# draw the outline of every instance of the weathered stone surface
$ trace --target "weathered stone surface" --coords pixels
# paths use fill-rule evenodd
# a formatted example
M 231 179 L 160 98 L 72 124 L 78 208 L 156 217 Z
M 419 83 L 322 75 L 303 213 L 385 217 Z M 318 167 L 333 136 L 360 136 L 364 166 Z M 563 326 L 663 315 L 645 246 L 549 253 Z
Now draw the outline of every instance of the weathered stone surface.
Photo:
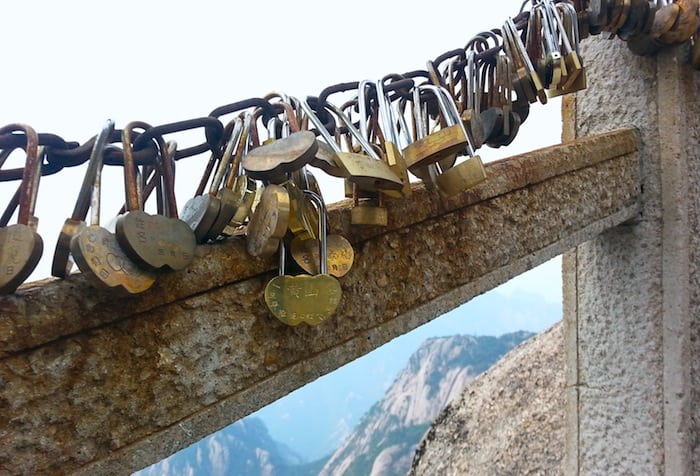
M 558 323 L 548 330 L 530 339 L 510 352 L 491 368 L 473 380 L 459 397 L 444 409 L 423 438 L 417 449 L 410 475 L 483 475 L 530 474 L 547 475 L 564 474 L 562 466 L 565 444 L 565 404 L 564 353 L 562 324 Z
M 193 264 L 183 271 L 162 275 L 151 290 L 135 296 L 127 296 L 95 291 L 80 274 L 75 274 L 65 281 L 50 279 L 25 285 L 14 295 L 0 297 L 0 357 L 23 349 L 35 347 L 58 338 L 96 327 L 222 286 L 275 269 L 277 260 L 252 258 L 247 254 L 242 240 L 230 239 L 219 243 L 199 246 Z M 506 193 L 512 190 L 525 187 L 635 151 L 638 139 L 631 131 L 620 133 L 607 133 L 558 146 L 550 147 L 487 164 L 489 180 L 449 200 L 443 200 L 434 192 L 428 191 L 420 184 L 415 184 L 412 200 L 388 202 L 390 222 L 387 228 L 351 227 L 350 220 L 349 200 L 329 206 L 329 220 L 332 232 L 341 234 L 355 244 L 387 232 L 412 225 Z
M 77 276 L 65 282 L 49 282 L 0 300 L 4 358 L 0 362 L 0 467 L 11 473 L 79 471 L 85 474 L 121 474 L 143 467 L 193 442 L 434 317 L 612 226 L 636 216 L 639 191 L 635 133 L 623 130 L 487 165 L 490 180 L 456 200 L 445 203 L 419 186 L 413 200 L 394 206 L 391 226 L 385 230 L 346 229 L 347 204 L 338 205 L 330 216 L 335 230 L 348 236 L 355 246 L 356 261 L 352 271 L 341 280 L 344 295 L 336 315 L 320 327 L 288 327 L 273 318 L 264 305 L 262 291 L 267 280 L 273 276 L 274 260 L 249 260 L 237 240 L 210 247 L 189 270 L 165 276 L 152 292 L 125 300 L 93 291 Z
M 697 445 L 697 424 L 689 418 L 698 394 L 690 374 L 698 356 L 697 326 L 698 300 L 697 247 L 691 245 L 697 241 L 698 134 L 696 123 L 699 92 L 697 75 L 683 59 L 683 47 L 669 49 L 653 57 L 634 57 L 620 41 L 613 45 L 603 39 L 592 39 L 581 46 L 588 67 L 589 89 L 576 94 L 575 111 L 563 129 L 583 137 L 608 128 L 613 124 L 637 127 L 641 134 L 640 165 L 642 181 L 641 212 L 637 220 L 615 228 L 578 247 L 564 259 L 564 291 L 568 341 L 569 429 L 566 474 L 600 474 L 612 471 L 633 474 L 694 474 L 690 453 Z

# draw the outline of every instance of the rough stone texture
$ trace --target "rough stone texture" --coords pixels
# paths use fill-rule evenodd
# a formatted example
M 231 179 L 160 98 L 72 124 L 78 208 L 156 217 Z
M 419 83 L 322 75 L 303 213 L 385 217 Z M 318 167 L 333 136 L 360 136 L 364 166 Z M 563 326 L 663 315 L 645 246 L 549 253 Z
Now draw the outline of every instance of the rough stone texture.
M 530 339 L 510 352 L 491 368 L 473 380 L 458 399 L 449 404 L 441 413 L 423 438 L 417 450 L 410 475 L 543 475 L 564 474 L 562 465 L 565 445 L 565 380 L 563 335 L 562 324 L 558 323 L 543 333 Z
M 690 459 L 691 446 L 697 447 L 696 428 L 690 417 L 695 392 L 691 383 L 691 363 L 697 360 L 697 329 L 690 316 L 698 316 L 697 246 L 697 218 L 696 214 L 698 173 L 698 133 L 696 129 L 698 81 L 682 58 L 683 47 L 664 51 L 656 58 L 640 58 L 629 53 L 623 43 L 590 38 L 581 48 L 588 67 L 589 88 L 577 94 L 573 117 L 575 133 L 580 137 L 622 125 L 637 127 L 642 137 L 641 164 L 642 185 L 641 212 L 637 220 L 609 230 L 565 256 L 564 264 L 564 314 L 567 325 L 567 348 L 568 422 L 566 474 L 698 474 Z M 564 132 L 573 128 L 565 125 Z
M 273 318 L 264 306 L 262 291 L 274 268 L 274 260 L 249 260 L 237 240 L 199 249 L 200 256 L 189 270 L 164 276 L 153 291 L 126 299 L 94 291 L 79 277 L 31 286 L 0 300 L 0 470 L 10 473 L 79 472 L 86 474 L 125 474 L 168 455 L 471 298 L 637 214 L 639 186 L 636 133 L 620 131 L 488 164 L 489 181 L 457 199 L 446 203 L 417 186 L 413 200 L 398 203 L 390 212 L 392 224 L 387 230 L 349 229 L 347 204 L 341 204 L 330 214 L 334 230 L 348 236 L 356 248 L 356 263 L 342 282 L 344 296 L 336 315 L 320 327 L 287 327 Z
M 689 322 L 689 331 L 685 336 L 689 341 L 691 360 L 689 381 L 692 388 L 687 393 L 690 399 L 688 403 L 691 410 L 683 416 L 685 423 L 690 426 L 688 446 L 691 452 L 692 464 L 691 474 L 700 474 L 700 415 L 700 323 L 698 319 L 700 315 L 700 233 L 696 232 L 700 229 L 700 203 L 696 198 L 688 203 L 690 210 L 688 218 L 689 234 L 689 249 L 688 270 L 689 278 L 688 289 L 689 309 L 687 315 Z M 688 179 L 688 188 L 687 192 L 689 197 L 700 197 L 700 152 L 698 148 L 700 141 L 700 130 L 696 127 L 686 128 L 688 136 L 685 145 L 685 151 Z M 690 119 L 700 117 L 700 104 L 697 100 L 696 92 L 696 100 L 687 105 L 686 119 Z M 700 91 L 700 76 L 695 71 L 692 75 L 692 80 L 684 83 L 686 87 L 690 86 L 696 91 Z

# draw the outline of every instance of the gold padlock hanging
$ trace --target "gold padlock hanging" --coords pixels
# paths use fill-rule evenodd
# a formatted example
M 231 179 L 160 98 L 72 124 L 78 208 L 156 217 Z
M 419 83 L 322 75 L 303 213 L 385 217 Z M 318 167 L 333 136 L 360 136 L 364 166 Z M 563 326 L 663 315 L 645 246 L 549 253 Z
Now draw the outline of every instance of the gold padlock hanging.
M 446 169 L 441 169 L 437 160 L 433 161 L 428 160 L 428 165 L 422 168 L 427 171 L 428 175 L 442 193 L 449 197 L 476 185 L 486 179 L 485 169 L 479 156 L 475 155 L 468 136 L 453 99 L 445 89 L 439 86 L 431 85 L 422 85 L 414 89 L 414 108 L 420 109 L 421 103 L 420 90 L 430 91 L 434 94 L 447 127 L 450 131 L 444 134 L 446 141 L 438 140 L 434 143 L 443 143 L 445 151 L 466 153 L 468 159 Z M 424 118 L 420 110 L 414 116 L 418 123 L 416 128 L 419 132 L 426 129 L 421 122 Z
M 334 314 L 340 302 L 342 295 L 342 289 L 337 279 L 328 273 L 327 252 L 327 226 L 325 205 L 320 196 L 310 191 L 303 192 L 316 204 L 319 212 L 319 265 L 320 273 L 315 275 L 303 274 L 292 276 L 285 274 L 286 260 L 286 253 L 284 241 L 280 240 L 280 254 L 279 275 L 272 279 L 266 286 L 264 293 L 265 302 L 275 317 L 287 325 L 295 326 L 303 322 L 310 325 L 317 325 L 323 323 Z

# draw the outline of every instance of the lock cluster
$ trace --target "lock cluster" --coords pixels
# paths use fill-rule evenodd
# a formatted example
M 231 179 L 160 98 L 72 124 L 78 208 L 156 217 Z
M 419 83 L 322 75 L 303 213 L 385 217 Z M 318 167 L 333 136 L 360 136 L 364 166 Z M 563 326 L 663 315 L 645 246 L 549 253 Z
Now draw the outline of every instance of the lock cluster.
M 586 88 L 586 70 L 579 49 L 580 39 L 601 33 L 624 40 L 635 54 L 651 54 L 664 46 L 688 41 L 698 28 L 698 1 L 572 1 L 532 0 L 500 26 L 472 37 L 464 47 L 449 51 L 427 62 L 425 69 L 329 86 L 317 95 L 301 98 L 278 92 L 217 107 L 204 117 L 155 126 L 135 120 L 118 129 L 108 120 L 96 136 L 83 144 L 63 140 L 58 135 L 38 133 L 25 124 L 10 124 L 0 128 L 0 180 L 21 182 L 0 220 L 0 294 L 12 294 L 34 269 L 44 251 L 34 212 L 41 177 L 88 162 L 73 212 L 59 232 L 52 263 L 52 276 L 68 280 L 78 270 L 96 287 L 135 294 L 148 290 L 162 273 L 184 270 L 194 258 L 196 247 L 228 239 L 245 239 L 247 252 L 255 258 L 279 254 L 279 274 L 265 287 L 265 301 L 272 314 L 287 325 L 318 324 L 327 320 L 341 303 L 342 289 L 339 280 L 351 271 L 355 250 L 345 237 L 329 233 L 324 201 L 314 173 L 325 173 L 343 180 L 345 196 L 351 199 L 351 224 L 358 226 L 386 227 L 391 221 L 387 201 L 409 199 L 419 180 L 438 197 L 450 198 L 487 180 L 487 173 L 477 152 L 483 146 L 497 148 L 511 144 L 528 116 L 530 105 Z M 111 227 L 100 225 L 100 189 L 104 165 L 123 167 L 125 203 Z M 176 160 L 199 155 L 209 156 L 194 194 L 179 208 L 174 193 Z M 204 140 L 194 147 L 178 148 L 177 134 L 200 129 Z M 6 159 L 18 148 L 27 154 L 24 168 L 2 169 Z M 146 203 L 155 203 L 155 213 L 146 213 Z M 17 210 L 17 225 L 7 225 Z

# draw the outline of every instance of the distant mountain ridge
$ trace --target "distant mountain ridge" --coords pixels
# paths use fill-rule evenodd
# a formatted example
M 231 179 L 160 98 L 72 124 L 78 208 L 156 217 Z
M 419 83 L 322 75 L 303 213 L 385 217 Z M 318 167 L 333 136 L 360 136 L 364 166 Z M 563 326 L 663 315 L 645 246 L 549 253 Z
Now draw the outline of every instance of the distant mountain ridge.
M 227 476 L 231 475 L 242 476 L 268 476 L 286 474 L 286 468 L 302 466 L 302 461 L 295 453 L 272 439 L 263 421 L 254 417 L 247 417 L 233 424 L 189 447 L 137 473 L 138 476 Z

